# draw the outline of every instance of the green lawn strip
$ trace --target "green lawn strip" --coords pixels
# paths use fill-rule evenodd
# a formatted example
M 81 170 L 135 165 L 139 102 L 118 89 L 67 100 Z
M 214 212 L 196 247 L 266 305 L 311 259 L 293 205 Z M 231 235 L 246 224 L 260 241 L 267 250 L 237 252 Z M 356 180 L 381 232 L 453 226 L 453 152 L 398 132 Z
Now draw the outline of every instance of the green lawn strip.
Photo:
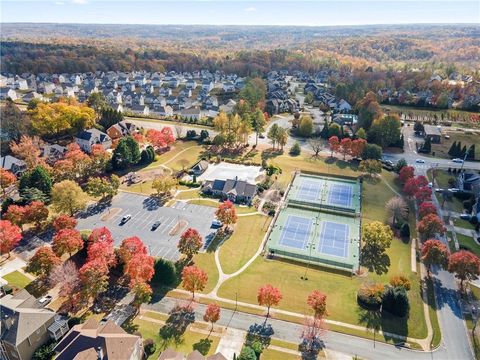
M 468 221 L 463 219 L 455 218 L 453 221 L 455 226 L 458 227 L 466 229 L 473 230 L 475 229 L 475 226 Z
M 214 207 L 218 207 L 220 203 L 221 202 L 217 200 L 219 199 L 213 199 L 208 198 L 204 199 L 196 199 L 188 201 L 188 203 L 193 204 L 207 206 Z M 253 207 L 235 205 L 237 213 L 238 214 L 247 214 L 257 212 L 257 210 Z
M 152 186 L 153 180 L 147 180 L 147 181 L 134 184 L 127 186 L 122 186 L 121 189 L 126 191 L 138 193 L 146 195 L 150 195 L 156 192 L 156 190 L 152 189 Z
M 299 351 L 299 344 L 294 344 L 296 343 L 289 342 L 275 338 L 272 338 L 270 341 L 270 345 L 272 345 L 288 349 L 296 351 Z
M 224 273 L 228 274 L 233 273 L 242 267 L 256 252 L 268 228 L 271 218 L 260 215 L 253 215 L 246 217 L 239 217 L 234 229 L 233 234 L 221 245 L 219 255 L 220 262 Z
M 207 272 L 208 276 L 208 281 L 206 286 L 202 293 L 208 293 L 212 291 L 218 281 L 219 276 L 217 268 L 215 262 L 214 252 L 207 252 L 205 253 L 200 253 L 195 255 L 193 260 L 195 265 Z
M 152 311 L 145 311 L 142 315 L 145 317 L 162 321 L 166 321 L 167 320 L 169 316 L 166 314 L 161 313 Z
M 201 197 L 201 194 L 198 189 L 192 189 L 190 190 L 179 192 L 175 198 L 176 199 L 180 199 L 180 200 L 196 198 Z
M 208 130 L 212 130 L 212 126 L 205 125 L 199 124 L 195 124 L 182 122 L 178 122 L 170 120 L 162 120 L 154 118 L 144 118 L 128 116 L 125 116 L 126 120 L 127 119 L 144 122 L 157 123 L 173 126 L 178 125 L 188 127 Z M 184 134 L 182 135 L 185 135 L 185 131 Z
M 30 278 L 18 271 L 14 271 L 10 273 L 3 276 L 3 279 L 7 281 L 9 285 L 20 289 L 27 287 L 32 281 Z
M 301 170 L 338 175 L 356 176 L 360 175 L 356 170 L 356 166 L 344 161 L 337 159 L 332 160 L 325 158 L 315 159 L 307 155 L 301 155 L 297 157 L 292 157 L 288 155 L 280 155 L 268 160 L 268 163 L 278 166 L 282 169 L 282 174 L 278 175 L 278 182 L 285 186 L 291 181 L 294 170 Z
M 441 339 L 441 331 L 436 310 L 437 308 L 432 280 L 427 278 L 426 280 L 427 288 L 427 294 L 429 313 L 431 323 L 433 332 L 433 336 L 431 342 L 431 349 L 435 349 L 440 345 Z
M 451 253 L 452 253 L 456 252 L 455 243 L 452 232 L 448 231 L 446 234 L 446 236 L 448 240 L 448 246 Z
M 469 313 L 464 315 L 468 332 L 471 342 L 472 343 L 475 355 L 475 359 L 479 359 L 480 357 L 480 340 L 478 334 L 476 337 L 472 332 L 474 325 L 473 319 L 471 314 Z
M 261 359 L 262 360 L 280 360 L 278 359 L 285 360 L 297 360 L 301 359 L 301 356 L 292 354 L 268 348 L 266 348 L 262 353 L 260 357 Z
M 468 250 L 479 256 L 480 256 L 480 245 L 477 244 L 473 238 L 459 233 L 456 234 L 461 250 L 462 249 Z
M 158 359 L 161 352 L 168 348 L 172 348 L 176 351 L 186 354 L 190 353 L 194 350 L 192 346 L 203 339 L 207 339 L 207 335 L 188 330 L 187 329 L 178 342 L 172 340 L 167 342 L 159 336 L 159 331 L 163 325 L 136 318 L 133 320 L 133 324 L 138 326 L 138 330 L 144 339 L 153 339 L 156 344 L 156 352 L 148 358 L 153 360 Z M 219 338 L 215 336 L 208 337 L 211 342 L 210 348 L 207 355 L 212 355 L 218 346 Z

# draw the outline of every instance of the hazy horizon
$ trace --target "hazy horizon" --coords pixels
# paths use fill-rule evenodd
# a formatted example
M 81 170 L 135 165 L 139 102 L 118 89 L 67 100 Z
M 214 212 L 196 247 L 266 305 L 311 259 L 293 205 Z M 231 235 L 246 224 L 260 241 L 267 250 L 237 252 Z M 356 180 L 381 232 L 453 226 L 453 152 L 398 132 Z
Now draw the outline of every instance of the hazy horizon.
M 36 23 L 116 25 L 160 25 L 263 26 L 307 26 L 311 27 L 397 25 L 449 25 L 478 25 L 480 17 L 480 1 L 452 1 L 432 0 L 426 1 L 386 0 L 312 1 L 237 1 L 233 0 L 223 1 L 157 1 L 67 0 L 47 1 L 20 0 L 12 1 L 1 1 L 1 23 Z

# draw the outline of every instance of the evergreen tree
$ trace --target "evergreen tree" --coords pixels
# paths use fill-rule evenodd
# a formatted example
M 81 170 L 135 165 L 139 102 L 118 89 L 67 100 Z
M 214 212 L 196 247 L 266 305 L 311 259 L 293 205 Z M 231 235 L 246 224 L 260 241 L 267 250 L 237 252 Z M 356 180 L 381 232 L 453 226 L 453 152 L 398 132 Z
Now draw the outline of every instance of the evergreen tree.
M 36 188 L 44 194 L 48 196 L 50 195 L 52 187 L 52 181 L 50 176 L 46 169 L 41 166 L 38 166 L 23 175 L 20 179 L 19 187 L 20 193 L 28 188 Z
M 451 145 L 449 150 L 448 153 L 449 156 L 453 157 L 455 156 L 455 152 L 456 146 L 457 144 L 455 140 Z
M 132 165 L 136 164 L 140 160 L 141 156 L 138 143 L 130 136 L 121 139 L 118 144 L 113 153 L 112 160 L 112 167 L 115 169 L 125 169 Z
M 461 142 L 459 141 L 456 145 L 454 153 L 454 155 L 452 156 L 457 157 L 461 156 L 461 151 L 462 147 L 461 146 Z
M 469 149 L 467 155 L 467 160 L 474 160 L 475 158 L 475 144 L 473 144 Z
M 429 153 L 431 152 L 431 141 L 430 137 L 429 138 L 428 136 L 423 144 L 422 148 L 422 152 Z
M 328 139 L 329 135 L 328 126 L 328 122 L 325 118 L 324 126 L 321 131 L 320 133 L 320 137 L 324 139 Z
M 460 157 L 463 158 L 464 158 L 467 152 L 467 148 L 466 145 L 464 145 L 460 153 Z

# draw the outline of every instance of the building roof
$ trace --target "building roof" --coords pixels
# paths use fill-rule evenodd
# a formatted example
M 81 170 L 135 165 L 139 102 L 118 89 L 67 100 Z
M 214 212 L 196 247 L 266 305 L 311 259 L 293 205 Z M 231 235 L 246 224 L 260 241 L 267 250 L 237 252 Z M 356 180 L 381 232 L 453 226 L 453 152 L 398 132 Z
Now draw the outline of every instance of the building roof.
M 11 170 L 14 165 L 21 167 L 26 165 L 26 163 L 22 160 L 21 160 L 9 155 L 7 155 L 3 157 L 0 157 L 0 166 L 5 169 L 7 170 Z
M 93 138 L 97 138 L 102 142 L 110 140 L 110 137 L 106 134 L 97 129 L 93 128 L 91 129 L 85 130 L 78 133 L 76 137 L 83 140 L 89 141 Z
M 20 344 L 32 334 L 42 327 L 56 316 L 54 312 L 48 309 L 43 308 L 36 298 L 31 295 L 24 289 L 13 295 L 7 295 L 2 298 L 0 303 L 1 323 L 1 339 L 11 344 L 17 345 Z
M 100 324 L 97 320 L 91 318 L 84 323 L 74 326 L 66 336 L 55 346 L 55 351 L 59 353 L 56 360 L 78 359 L 85 360 L 90 360 L 89 356 L 93 355 L 92 348 L 96 354 L 96 349 L 101 349 L 104 355 L 103 360 L 129 360 L 135 349 L 136 345 L 140 338 L 139 336 L 128 334 L 120 327 L 112 321 L 108 321 L 104 324 Z
M 441 132 L 439 128 L 435 126 L 431 125 L 424 125 L 424 131 L 425 135 L 441 136 Z
M 213 191 L 220 191 L 225 194 L 229 194 L 237 196 L 253 197 L 256 194 L 257 186 L 249 183 L 243 180 L 229 179 L 225 181 L 217 179 L 213 181 L 205 181 L 203 188 L 205 189 L 209 189 Z

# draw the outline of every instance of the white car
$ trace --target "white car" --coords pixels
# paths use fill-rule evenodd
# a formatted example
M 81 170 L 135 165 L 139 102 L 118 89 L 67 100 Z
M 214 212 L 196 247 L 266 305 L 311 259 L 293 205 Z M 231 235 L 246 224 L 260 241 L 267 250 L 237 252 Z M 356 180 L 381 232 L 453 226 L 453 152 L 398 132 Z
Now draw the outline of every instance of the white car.
M 423 163 L 421 164 L 425 163 L 425 160 L 421 159 L 416 159 L 415 162 L 418 163 Z
M 457 163 L 461 163 L 465 162 L 461 159 L 459 158 L 456 158 L 452 159 L 452 162 Z
M 121 219 L 120 224 L 124 224 L 130 220 L 132 216 L 131 214 L 128 214 L 126 215 Z
M 212 226 L 215 227 L 222 227 L 223 225 L 223 224 L 220 220 L 216 219 L 215 218 L 212 222 Z

